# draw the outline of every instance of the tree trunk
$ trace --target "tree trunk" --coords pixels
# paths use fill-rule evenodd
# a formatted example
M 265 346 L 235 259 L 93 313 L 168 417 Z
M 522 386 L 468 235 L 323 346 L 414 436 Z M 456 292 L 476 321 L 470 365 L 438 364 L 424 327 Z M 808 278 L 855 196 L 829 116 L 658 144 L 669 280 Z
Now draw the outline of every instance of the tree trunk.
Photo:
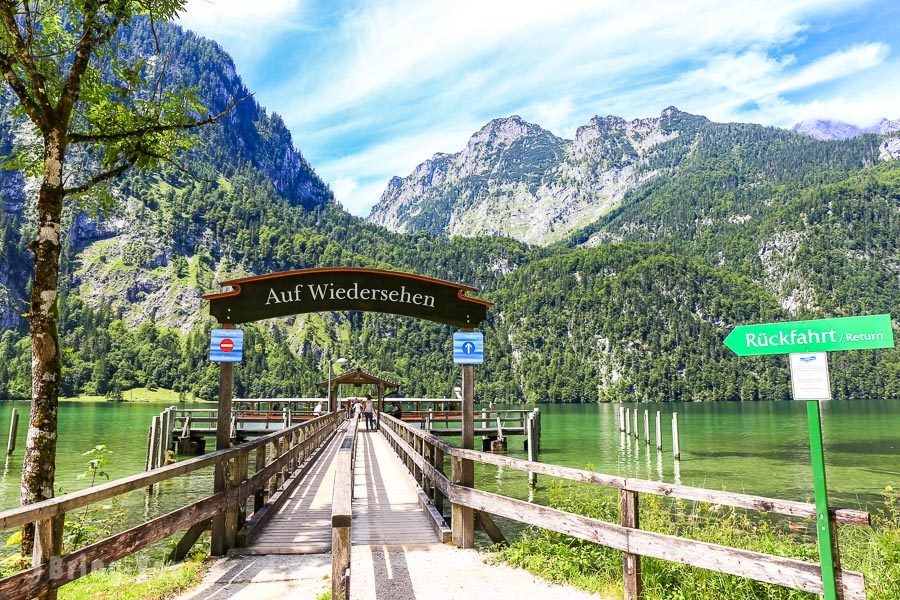
M 61 357 L 57 325 L 59 264 L 61 249 L 61 218 L 63 198 L 62 172 L 65 153 L 64 136 L 60 131 L 52 131 L 44 135 L 44 173 L 38 201 L 38 224 L 36 237 L 29 246 L 36 257 L 29 315 L 32 344 L 32 394 L 29 426 L 22 472 L 21 500 L 22 506 L 54 497 L 55 464 L 57 440 L 57 413 L 61 371 Z M 27 557 L 33 552 L 34 526 L 30 524 L 23 527 L 22 555 Z

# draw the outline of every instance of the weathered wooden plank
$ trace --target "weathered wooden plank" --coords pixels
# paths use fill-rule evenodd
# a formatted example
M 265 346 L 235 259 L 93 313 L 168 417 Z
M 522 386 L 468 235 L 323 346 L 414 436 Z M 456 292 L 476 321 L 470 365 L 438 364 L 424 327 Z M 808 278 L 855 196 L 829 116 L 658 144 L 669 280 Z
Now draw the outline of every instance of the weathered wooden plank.
M 306 439 L 301 442 L 304 448 L 316 443 L 320 436 L 324 438 L 314 451 L 282 489 L 277 491 L 261 509 L 255 512 L 247 522 L 245 528 L 241 535 L 245 544 L 256 543 L 266 526 L 290 497 L 296 486 L 300 484 L 315 466 L 318 459 L 325 451 L 332 439 L 335 432 L 331 431 L 323 436 L 322 432 L 318 432 L 312 437 Z M 255 476 L 246 482 L 250 491 L 261 485 L 267 480 L 266 473 L 261 471 L 259 478 L 254 481 Z M 271 474 L 278 470 L 278 465 L 273 466 L 269 465 Z M 330 510 L 327 516 L 330 520 Z
M 426 462 L 425 458 L 415 452 L 412 447 L 390 428 L 384 428 L 383 431 L 396 448 L 400 450 L 405 456 L 410 458 L 414 462 L 422 469 L 426 476 L 439 491 L 446 497 L 449 491 L 450 481 L 441 471 Z
M 500 529 L 496 524 L 488 513 L 481 511 L 475 511 L 475 517 L 476 525 L 484 531 L 494 544 L 502 546 L 508 545 L 508 542 Z
M 455 503 L 568 535 L 634 554 L 671 561 L 817 594 L 823 591 L 819 564 L 785 558 L 662 534 L 627 528 L 597 520 L 461 486 L 454 485 L 451 489 L 450 499 Z M 863 600 L 865 596 L 864 578 L 861 573 L 843 570 L 841 576 L 845 600 Z
M 154 519 L 121 533 L 61 557 L 54 556 L 50 562 L 0 580 L 0 598 L 33 597 L 42 582 L 48 582 L 54 587 L 58 587 L 128 556 L 196 523 L 207 519 L 224 509 L 225 495 L 220 493 Z
M 624 489 L 687 500 L 692 500 L 806 518 L 815 518 L 815 506 L 809 503 L 769 498 L 744 494 L 706 489 L 637 479 L 631 479 L 583 470 L 537 462 L 533 462 L 506 456 L 457 448 L 453 448 L 452 454 L 469 457 L 479 462 L 523 470 L 533 470 L 538 473 L 560 478 L 619 489 Z M 848 509 L 831 509 L 839 523 L 845 524 L 870 525 L 870 516 L 868 512 Z
M 170 553 L 167 558 L 167 562 L 174 563 L 181 562 L 202 534 L 202 533 L 210 528 L 211 524 L 211 518 L 203 521 L 196 523 L 189 528 L 181 538 L 174 549 Z

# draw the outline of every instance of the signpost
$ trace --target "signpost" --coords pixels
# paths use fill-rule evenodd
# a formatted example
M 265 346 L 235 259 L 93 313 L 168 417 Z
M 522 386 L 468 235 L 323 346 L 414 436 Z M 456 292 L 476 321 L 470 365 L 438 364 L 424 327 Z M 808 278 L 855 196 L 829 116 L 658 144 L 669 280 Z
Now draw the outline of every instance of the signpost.
M 455 364 L 483 364 L 484 350 L 483 334 L 479 332 L 456 332 L 453 336 L 453 359 Z
M 211 336 L 210 353 L 210 361 L 224 363 L 240 362 L 242 360 L 243 340 L 243 331 L 239 329 L 214 329 Z
M 890 314 L 779 323 L 737 326 L 724 340 L 724 344 L 739 356 L 751 356 L 777 354 L 790 354 L 792 397 L 796 400 L 807 400 L 807 410 L 816 512 L 816 523 L 824 596 L 825 600 L 838 600 L 835 573 L 839 559 L 833 550 L 837 547 L 834 526 L 828 510 L 827 486 L 819 400 L 831 400 L 831 393 L 826 351 L 833 351 L 887 348 L 894 348 L 893 328 Z
M 780 323 L 737 326 L 724 340 L 724 344 L 739 356 L 746 356 L 795 353 L 800 352 L 824 352 L 828 351 L 893 348 L 894 342 L 891 318 L 888 314 Z
M 483 333 L 471 331 L 460 331 L 453 334 L 453 362 L 462 365 L 462 447 L 466 449 L 474 449 L 474 365 L 483 363 L 484 351 Z M 451 521 L 453 542 L 463 548 L 474 548 L 474 510 L 453 503 Z M 474 484 L 474 464 L 471 460 L 465 459 L 460 461 L 459 467 L 453 470 L 455 483 L 471 488 Z

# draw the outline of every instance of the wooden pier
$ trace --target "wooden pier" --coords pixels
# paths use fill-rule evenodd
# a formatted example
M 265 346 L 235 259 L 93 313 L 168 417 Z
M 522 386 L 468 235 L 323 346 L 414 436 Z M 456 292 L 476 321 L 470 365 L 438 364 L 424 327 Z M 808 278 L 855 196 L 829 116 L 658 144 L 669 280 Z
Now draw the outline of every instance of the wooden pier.
M 493 518 L 497 516 L 593 542 L 622 552 L 625 598 L 641 598 L 641 557 L 652 557 L 817 594 L 824 590 L 820 564 L 642 530 L 638 518 L 641 494 L 708 503 L 809 520 L 817 515 L 812 504 L 621 477 L 462 448 L 422 428 L 381 413 L 377 431 L 362 431 L 342 413 L 330 413 L 231 447 L 38 503 L 0 512 L 0 531 L 33 522 L 40 533 L 53 531 L 68 512 L 128 493 L 140 493 L 148 487 L 213 466 L 221 467 L 226 475 L 224 489 L 61 557 L 57 548 L 47 561 L 0 580 L 0 597 L 54 597 L 58 587 L 183 531 L 172 558 L 182 558 L 213 518 L 223 519 L 223 528 L 213 529 L 214 543 L 233 553 L 332 552 L 332 597 L 343 599 L 351 583 L 350 557 L 354 547 L 431 544 L 450 541 L 463 548 L 473 547 L 476 523 L 496 542 L 503 535 Z M 475 462 L 619 491 L 621 522 L 611 523 L 476 489 L 467 476 Z M 841 569 L 836 572 L 843 599 L 854 600 L 866 598 L 863 574 Z M 869 525 L 869 514 L 861 511 L 830 508 L 835 524 Z

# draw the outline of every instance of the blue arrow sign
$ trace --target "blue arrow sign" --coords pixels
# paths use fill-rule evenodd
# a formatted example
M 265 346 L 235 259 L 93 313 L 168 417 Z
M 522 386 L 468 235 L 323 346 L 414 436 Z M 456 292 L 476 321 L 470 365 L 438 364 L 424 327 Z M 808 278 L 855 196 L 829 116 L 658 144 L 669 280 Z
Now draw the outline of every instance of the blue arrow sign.
M 455 332 L 453 338 L 453 359 L 455 364 L 483 364 L 484 350 L 483 334 L 479 332 Z
M 210 348 L 210 361 L 215 362 L 239 362 L 242 360 L 243 338 L 243 331 L 239 329 L 214 329 L 212 332 Z

